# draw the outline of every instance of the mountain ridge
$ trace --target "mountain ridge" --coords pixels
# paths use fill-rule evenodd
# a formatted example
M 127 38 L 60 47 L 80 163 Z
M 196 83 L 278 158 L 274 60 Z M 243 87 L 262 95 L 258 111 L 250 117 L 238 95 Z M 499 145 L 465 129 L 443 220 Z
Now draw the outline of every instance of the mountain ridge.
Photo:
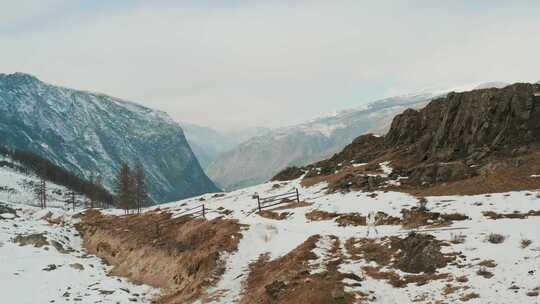
M 263 135 L 254 137 L 242 143 L 232 150 L 223 154 L 207 167 L 207 173 L 218 185 L 226 189 L 234 189 L 252 185 L 268 180 L 282 169 L 291 166 L 302 166 L 314 161 L 321 160 L 339 151 L 358 135 L 368 132 L 384 133 L 394 115 L 407 107 L 420 107 L 426 104 L 430 99 L 443 94 L 439 92 L 434 93 L 423 92 L 403 95 L 381 99 L 364 106 L 337 112 L 333 115 L 327 115 L 313 119 L 307 122 L 291 126 L 275 129 Z
M 1 144 L 13 148 L 30 151 L 51 160 L 66 169 L 87 179 L 93 172 L 103 174 L 105 184 L 109 189 L 113 188 L 115 175 L 121 161 L 128 161 L 133 164 L 141 162 L 147 172 L 151 196 L 158 202 L 168 201 L 219 190 L 203 172 L 186 139 L 182 128 L 165 113 L 148 108 L 135 103 L 100 93 L 95 93 L 46 84 L 34 76 L 22 73 L 0 74 L 0 115 L 4 118 L 0 125 Z

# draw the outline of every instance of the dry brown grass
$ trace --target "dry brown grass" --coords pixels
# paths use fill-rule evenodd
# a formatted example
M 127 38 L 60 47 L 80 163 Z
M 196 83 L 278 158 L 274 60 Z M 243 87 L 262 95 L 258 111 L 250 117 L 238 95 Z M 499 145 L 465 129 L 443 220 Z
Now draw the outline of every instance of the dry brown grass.
M 443 289 L 442 294 L 446 296 L 447 295 L 452 294 L 456 292 L 462 288 L 458 286 L 454 286 L 450 284 L 446 284 L 446 285 Z
M 488 279 L 492 278 L 494 275 L 493 273 L 489 271 L 484 267 L 483 266 L 479 268 L 479 269 L 476 273 L 476 274 L 485 278 Z
M 485 260 L 477 264 L 480 266 L 481 266 L 489 268 L 495 268 L 497 265 L 494 260 Z
M 429 187 L 405 186 L 392 188 L 393 190 L 406 192 L 418 196 L 434 196 L 457 195 L 475 195 L 489 193 L 494 193 L 540 189 L 540 178 L 532 178 L 529 176 L 540 173 L 540 152 L 533 152 L 523 157 L 524 163 L 527 164 L 518 167 L 513 164 L 512 159 L 504 158 L 492 160 L 493 166 L 488 170 L 484 170 L 481 174 L 467 179 L 457 181 L 438 184 Z
M 300 203 L 293 201 L 293 202 L 281 205 L 278 205 L 277 207 L 269 209 L 269 210 L 274 211 L 292 209 L 306 207 L 308 207 L 312 205 L 313 204 L 305 201 L 300 201 Z
M 235 251 L 241 236 L 240 231 L 241 227 L 237 221 L 220 219 L 208 221 L 200 218 L 191 220 L 184 218 L 173 219 L 170 214 L 154 212 L 120 217 L 103 215 L 96 211 L 87 211 L 77 228 L 83 237 L 84 245 L 89 253 L 97 255 L 113 266 L 111 274 L 126 277 L 136 283 L 142 283 L 164 289 L 164 295 L 155 301 L 160 304 L 179 303 L 190 302 L 200 297 L 204 289 L 216 282 L 225 269 L 220 257 L 222 253 Z
M 250 265 L 250 272 L 245 285 L 245 289 L 240 304 L 264 304 L 268 303 L 279 304 L 313 303 L 314 304 L 336 303 L 345 304 L 354 303 L 354 296 L 344 291 L 343 278 L 347 276 L 337 271 L 338 265 L 342 262 L 339 247 L 339 243 L 337 239 L 331 251 L 332 259 L 329 263 L 325 272 L 311 275 L 309 261 L 318 258 L 312 251 L 320 238 L 319 234 L 309 238 L 302 244 L 287 254 L 275 260 L 269 260 L 267 255 L 261 256 L 258 261 Z
M 483 215 L 488 218 L 493 220 L 500 219 L 524 219 L 530 216 L 540 216 L 540 211 L 538 211 L 530 210 L 529 212 L 525 213 L 516 212 L 512 213 L 499 213 L 492 211 L 487 211 L 483 212 Z
M 426 274 L 410 275 L 406 275 L 402 277 L 394 271 L 382 271 L 380 267 L 366 266 L 362 268 L 365 274 L 375 279 L 380 280 L 384 280 L 388 281 L 388 283 L 397 288 L 401 288 L 405 287 L 409 284 L 415 284 L 421 286 L 426 284 L 432 281 L 448 279 L 451 276 L 447 273 L 434 273 Z
M 339 214 L 337 213 L 329 212 L 318 210 L 314 210 L 305 214 L 305 216 L 308 220 L 315 221 L 321 221 L 330 220 L 335 218 L 339 216 Z
M 318 210 L 314 210 L 305 214 L 305 216 L 308 220 L 315 221 L 321 221 L 334 219 L 337 224 L 342 227 L 349 226 L 367 226 L 367 218 L 359 213 L 337 213 L 329 212 Z M 401 219 L 391 216 L 379 211 L 376 215 L 377 220 L 376 223 L 378 225 L 397 225 L 401 224 Z
M 494 233 L 490 233 L 487 238 L 487 241 L 493 244 L 500 244 L 504 242 L 506 238 L 506 237 L 500 234 Z
M 477 293 L 472 292 L 474 293 L 469 293 L 464 295 L 459 299 L 464 302 L 474 299 L 479 298 L 480 298 L 480 295 Z
M 265 218 L 277 220 L 284 220 L 288 218 L 291 214 L 292 213 L 286 212 L 280 212 L 282 213 L 275 212 L 272 210 L 262 210 L 261 212 L 257 212 L 257 215 L 261 216 Z
M 520 241 L 520 245 L 522 249 L 524 249 L 531 245 L 532 243 L 532 241 L 528 239 L 523 239 Z

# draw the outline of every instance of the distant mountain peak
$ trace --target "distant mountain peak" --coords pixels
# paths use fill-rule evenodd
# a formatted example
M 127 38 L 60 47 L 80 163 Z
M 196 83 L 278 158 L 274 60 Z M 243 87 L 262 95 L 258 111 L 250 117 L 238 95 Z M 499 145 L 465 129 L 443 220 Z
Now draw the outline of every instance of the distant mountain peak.
M 30 74 L 19 72 L 14 72 L 16 73 L 8 74 L 0 73 L 0 81 L 4 82 L 8 82 L 11 84 L 18 84 L 33 83 L 40 82 L 40 80 L 35 76 Z
M 497 88 L 503 88 L 511 84 L 510 83 L 493 81 L 495 82 L 488 82 L 480 84 L 475 87 L 474 86 L 474 90 L 480 89 Z

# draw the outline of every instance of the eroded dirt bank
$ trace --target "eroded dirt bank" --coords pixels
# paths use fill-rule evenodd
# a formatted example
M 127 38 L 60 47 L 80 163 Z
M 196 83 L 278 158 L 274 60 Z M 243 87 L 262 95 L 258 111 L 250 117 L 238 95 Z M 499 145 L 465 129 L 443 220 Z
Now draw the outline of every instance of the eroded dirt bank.
M 84 241 L 84 246 L 89 253 L 97 255 L 113 266 L 112 274 L 129 278 L 136 283 L 143 283 L 163 289 L 162 296 L 154 302 L 161 304 L 174 303 L 189 303 L 202 296 L 203 291 L 218 279 L 224 270 L 224 263 L 220 257 L 224 254 L 236 251 L 241 236 L 240 232 L 241 226 L 236 220 L 214 219 L 209 221 L 201 219 L 172 218 L 170 214 L 162 212 L 149 212 L 138 215 L 118 216 L 104 215 L 97 211 L 87 211 L 82 217 L 82 222 L 76 226 Z
M 321 239 L 321 235 L 313 235 L 302 244 L 286 255 L 270 261 L 266 255 L 262 255 L 257 262 L 250 265 L 250 272 L 247 280 L 243 297 L 241 301 L 242 304 L 252 304 L 256 303 L 265 304 L 271 303 L 280 304 L 310 303 L 315 304 L 331 303 L 338 304 L 345 304 L 354 303 L 354 297 L 350 294 L 345 292 L 342 280 L 349 276 L 338 271 L 342 258 L 338 237 L 331 237 L 333 243 L 329 251 L 329 261 L 325 261 L 327 265 L 325 270 L 318 272 L 313 272 L 311 263 L 319 258 L 313 251 L 317 246 L 317 242 Z

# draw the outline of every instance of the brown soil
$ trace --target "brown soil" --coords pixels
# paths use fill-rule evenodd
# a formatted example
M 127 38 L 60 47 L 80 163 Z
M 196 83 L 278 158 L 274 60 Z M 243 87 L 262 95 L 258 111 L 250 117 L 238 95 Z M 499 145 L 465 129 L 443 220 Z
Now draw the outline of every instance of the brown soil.
M 345 244 L 345 248 L 353 260 L 358 260 L 363 259 L 369 262 L 374 262 L 379 266 L 373 267 L 364 267 L 363 269 L 367 275 L 376 279 L 381 279 L 386 280 L 395 287 L 403 287 L 411 283 L 422 285 L 432 280 L 447 279 L 449 274 L 441 274 L 436 272 L 437 269 L 442 268 L 455 259 L 454 254 L 442 254 L 440 250 L 443 243 L 430 235 L 410 233 L 406 238 L 392 237 L 384 237 L 380 239 L 356 238 L 349 239 Z M 401 276 L 391 269 L 393 268 L 410 273 L 419 273 L 423 272 L 424 274 Z M 388 270 L 382 270 L 383 267 Z
M 391 285 L 397 288 L 401 288 L 405 287 L 409 284 L 413 283 L 419 286 L 425 285 L 431 281 L 447 279 L 451 276 L 447 273 L 436 273 L 413 275 L 406 275 L 402 277 L 394 271 L 382 271 L 380 267 L 366 266 L 362 268 L 365 273 L 372 278 L 380 280 L 384 280 L 388 281 Z
M 270 261 L 267 255 L 261 256 L 258 261 L 250 265 L 250 273 L 245 286 L 245 293 L 240 303 L 245 304 L 294 304 L 301 303 L 324 304 L 330 303 L 343 304 L 354 303 L 354 296 L 344 291 L 342 280 L 348 276 L 337 271 L 337 267 L 341 262 L 339 246 L 339 241 L 335 239 L 335 245 L 332 251 L 333 258 L 328 264 L 327 271 L 311 275 L 309 261 L 318 257 L 312 252 L 321 236 L 314 235 L 286 255 L 275 260 Z
M 312 205 L 313 204 L 305 201 L 300 201 L 300 203 L 293 201 L 293 202 L 286 204 L 280 205 L 274 208 L 268 209 L 272 211 L 291 209 L 298 208 L 307 207 Z
M 306 213 L 305 216 L 308 220 L 315 221 L 321 221 L 335 219 L 339 226 L 343 227 L 346 226 L 367 226 L 367 221 L 366 217 L 358 213 L 337 213 L 329 212 L 318 210 L 313 210 L 313 211 Z M 390 216 L 383 212 L 377 212 L 377 225 L 399 225 L 402 221 L 396 217 Z
M 280 212 L 282 213 L 275 212 L 271 210 L 262 210 L 261 212 L 257 212 L 257 215 L 270 219 L 279 220 L 284 220 L 288 218 L 291 214 L 292 213 L 286 212 Z
M 460 299 L 460 300 L 465 302 L 473 299 L 480 298 L 480 295 L 476 293 L 468 293 L 470 294 L 463 295 Z
M 308 220 L 315 221 L 319 221 L 330 220 L 339 216 L 339 214 L 337 213 L 332 213 L 324 211 L 318 210 L 313 210 L 313 211 L 306 213 L 305 216 Z
M 406 185 L 399 187 L 388 188 L 394 191 L 406 192 L 418 196 L 435 196 L 458 195 L 475 195 L 489 193 L 496 193 L 514 191 L 535 190 L 540 188 L 540 178 L 531 178 L 531 175 L 536 175 L 540 174 L 540 152 L 532 152 L 529 155 L 514 159 L 501 159 L 495 160 L 481 169 L 479 175 L 462 180 L 437 184 L 426 188 L 415 186 Z
M 493 211 L 489 211 L 483 212 L 483 215 L 488 218 L 493 220 L 500 219 L 524 219 L 530 216 L 540 216 L 540 211 L 534 211 L 532 210 L 526 213 L 518 213 L 520 212 L 509 213 L 503 214 L 505 213 L 497 213 Z
M 119 217 L 103 215 L 98 211 L 92 210 L 85 213 L 77 227 L 83 238 L 84 245 L 88 252 L 102 258 L 113 267 L 111 274 L 126 277 L 136 283 L 142 283 L 164 289 L 164 295 L 154 302 L 159 304 L 178 303 L 188 303 L 200 297 L 203 290 L 215 282 L 224 271 L 224 266 L 220 257 L 223 253 L 236 251 L 241 236 L 240 231 L 241 227 L 237 221 L 221 219 L 210 220 L 182 218 L 172 219 L 171 214 L 154 212 Z
M 469 219 L 466 215 L 458 213 L 444 214 L 439 213 L 435 212 L 431 212 L 427 210 L 423 210 L 419 208 L 414 207 L 410 209 L 404 209 L 401 211 L 402 215 L 402 223 L 403 228 L 408 229 L 413 229 L 418 228 L 422 226 L 435 227 L 442 227 L 449 226 L 454 221 L 460 221 Z
M 50 245 L 47 239 L 44 234 L 45 233 L 35 233 L 37 234 L 23 235 L 17 235 L 13 240 L 14 243 L 18 243 L 20 247 L 21 246 L 31 245 L 38 248 L 45 246 Z
M 478 265 L 485 267 L 492 268 L 496 267 L 497 265 L 494 260 L 485 260 L 481 262 Z

